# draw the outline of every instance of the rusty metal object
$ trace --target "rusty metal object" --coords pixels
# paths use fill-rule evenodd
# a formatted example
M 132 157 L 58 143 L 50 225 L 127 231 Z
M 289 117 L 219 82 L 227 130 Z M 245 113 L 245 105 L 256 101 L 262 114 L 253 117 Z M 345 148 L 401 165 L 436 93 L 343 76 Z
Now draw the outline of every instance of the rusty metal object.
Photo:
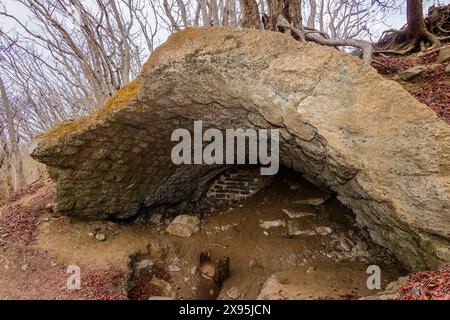
M 200 300 L 213 300 L 217 298 L 219 294 L 222 287 L 223 282 L 229 277 L 229 267 L 230 261 L 229 257 L 223 257 L 215 264 L 211 259 L 211 250 L 206 252 L 201 252 L 199 256 L 198 270 L 200 277 L 198 289 L 196 294 L 195 299 Z

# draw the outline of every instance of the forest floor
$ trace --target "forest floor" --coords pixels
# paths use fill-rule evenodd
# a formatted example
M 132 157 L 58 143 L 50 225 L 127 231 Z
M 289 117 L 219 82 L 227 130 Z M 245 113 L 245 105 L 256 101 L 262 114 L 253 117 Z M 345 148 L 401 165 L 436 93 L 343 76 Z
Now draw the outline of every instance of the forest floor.
M 164 232 L 171 218 L 164 218 L 158 223 L 148 221 L 128 224 L 105 221 L 88 221 L 53 215 L 47 207 L 55 197 L 54 185 L 47 179 L 36 183 L 9 200 L 0 212 L 0 299 L 146 299 L 151 296 L 169 296 L 180 299 L 193 299 L 200 279 L 196 270 L 198 255 L 201 251 L 212 250 L 213 260 L 225 256 L 230 257 L 230 276 L 224 283 L 218 299 L 256 299 L 272 274 L 278 279 L 275 296 L 266 288 L 266 298 L 307 299 L 336 299 L 377 298 L 380 292 L 380 298 L 410 299 L 449 298 L 449 267 L 440 270 L 423 272 L 404 278 L 407 273 L 390 253 L 368 240 L 363 230 L 356 226 L 353 214 L 332 197 L 318 207 L 315 215 L 292 219 L 282 211 L 300 196 L 314 196 L 317 190 L 307 182 L 289 174 L 278 178 L 268 187 L 231 209 L 227 208 L 201 216 L 201 230 L 185 239 Z M 378 264 L 382 272 L 382 289 L 390 288 L 388 284 L 400 277 L 401 285 L 387 292 L 367 289 L 367 265 Z M 319 227 L 332 229 L 330 234 L 313 234 L 294 236 L 288 234 L 289 226 L 299 223 L 302 230 L 315 230 Z M 81 285 L 79 289 L 68 289 L 67 282 L 71 275 L 67 269 L 74 265 L 79 266 L 81 273 Z M 281 220 L 286 224 L 266 230 L 260 227 L 260 222 Z M 95 237 L 99 234 L 104 235 L 100 240 Z
M 137 265 L 146 264 L 151 273 L 157 273 L 175 298 L 193 298 L 198 284 L 198 276 L 195 270 L 199 253 L 211 249 L 214 260 L 223 256 L 231 257 L 231 277 L 224 282 L 219 298 L 227 298 L 230 289 L 238 288 L 239 298 L 256 299 L 264 283 L 272 274 L 276 274 L 283 284 L 294 288 L 302 286 L 301 293 L 297 289 L 295 298 L 309 299 L 358 297 L 372 295 L 378 291 L 369 290 L 366 285 L 368 263 L 379 263 L 383 272 L 382 283 L 383 287 L 405 273 L 391 255 L 359 234 L 360 230 L 354 226 L 354 218 L 350 210 L 344 207 L 334 198 L 319 206 L 317 215 L 301 218 L 301 228 L 305 230 L 327 227 L 333 231 L 331 235 L 308 235 L 293 237 L 288 235 L 288 222 L 297 223 L 298 219 L 291 219 L 282 210 L 301 195 L 314 193 L 314 187 L 305 181 L 299 184 L 299 177 L 295 177 L 296 190 L 291 190 L 288 183 L 280 178 L 265 189 L 231 209 L 225 208 L 216 212 L 203 215 L 201 219 L 201 230 L 187 238 L 181 238 L 164 232 L 171 219 L 164 219 L 158 223 L 143 222 L 128 224 L 103 221 L 89 221 L 51 215 L 46 206 L 53 201 L 54 189 L 50 180 L 39 182 L 12 199 L 3 207 L 0 219 L 0 289 L 0 299 L 126 299 L 132 287 Z M 77 290 L 68 290 L 65 283 L 70 276 L 67 272 L 70 265 L 79 265 L 81 272 L 81 288 Z M 265 230 L 259 226 L 262 221 L 284 221 L 285 225 Z M 356 253 L 340 248 L 342 240 L 350 246 L 361 246 L 365 252 Z M 149 288 L 138 288 L 140 295 L 133 298 L 149 297 Z M 161 288 L 151 287 L 153 294 L 162 295 Z M 102 234 L 105 239 L 101 241 L 96 239 L 95 234 Z
M 398 56 L 378 54 L 374 56 L 372 66 L 378 70 L 378 72 L 387 78 L 398 82 L 419 101 L 427 105 L 435 111 L 442 120 L 450 124 L 450 44 L 440 46 L 440 51 L 446 51 L 449 58 L 443 61 L 443 54 L 440 55 L 438 48 L 430 53 L 422 54 L 415 53 L 405 56 Z M 410 74 L 408 79 L 402 76 L 402 72 L 415 69 L 418 71 Z

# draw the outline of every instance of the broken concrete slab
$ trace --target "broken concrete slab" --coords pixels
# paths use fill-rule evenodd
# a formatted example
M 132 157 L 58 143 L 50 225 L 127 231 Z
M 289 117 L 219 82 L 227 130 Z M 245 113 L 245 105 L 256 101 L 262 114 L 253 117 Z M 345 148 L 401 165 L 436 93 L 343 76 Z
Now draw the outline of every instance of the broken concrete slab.
M 285 221 L 280 219 L 278 220 L 268 221 L 264 221 L 260 220 L 260 222 L 259 226 L 264 229 L 266 230 L 272 228 L 277 227 L 281 227 L 286 225 Z
M 286 208 L 282 209 L 282 211 L 292 219 L 315 215 L 317 213 L 316 209 L 314 205 L 307 204 L 303 204 L 295 202 L 290 205 Z
M 189 237 L 196 232 L 200 231 L 200 220 L 197 216 L 187 215 L 179 215 L 172 221 L 166 229 L 167 233 L 181 237 Z
M 291 236 L 312 236 L 316 235 L 316 231 L 312 230 L 301 230 L 298 224 L 291 221 L 289 221 L 287 225 L 288 225 L 288 235 Z

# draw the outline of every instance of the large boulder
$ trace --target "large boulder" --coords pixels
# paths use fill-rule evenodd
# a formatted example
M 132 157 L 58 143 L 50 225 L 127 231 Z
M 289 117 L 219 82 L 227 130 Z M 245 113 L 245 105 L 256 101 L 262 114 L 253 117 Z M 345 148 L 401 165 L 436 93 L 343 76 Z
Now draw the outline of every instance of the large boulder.
M 202 120 L 204 128 L 280 128 L 280 151 L 282 164 L 302 173 L 309 180 L 336 192 L 341 202 L 353 209 L 359 222 L 367 226 L 374 239 L 391 250 L 410 269 L 433 267 L 450 261 L 450 202 L 450 127 L 438 118 L 432 110 L 417 101 L 397 83 L 384 79 L 372 68 L 357 58 L 327 47 L 297 42 L 291 36 L 269 31 L 221 28 L 190 28 L 174 34 L 151 55 L 138 79 L 125 86 L 96 114 L 88 118 L 65 123 L 40 136 L 32 156 L 45 164 L 57 186 L 57 212 L 83 217 L 124 219 L 145 211 L 189 209 L 205 192 L 209 182 L 227 167 L 223 165 L 174 165 L 171 160 L 171 149 L 177 143 L 169 141 L 174 128 L 193 128 L 193 120 Z

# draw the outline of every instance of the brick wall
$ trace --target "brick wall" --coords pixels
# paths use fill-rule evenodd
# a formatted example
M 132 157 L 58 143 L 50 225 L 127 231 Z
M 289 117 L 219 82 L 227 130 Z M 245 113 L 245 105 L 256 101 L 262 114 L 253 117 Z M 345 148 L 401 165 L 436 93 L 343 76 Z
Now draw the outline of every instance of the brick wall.
M 261 176 L 259 167 L 244 167 L 240 168 L 233 168 L 227 171 L 218 177 L 207 191 L 205 200 L 217 204 L 223 204 L 238 201 L 246 198 L 254 194 L 271 183 L 273 177 L 269 176 Z

